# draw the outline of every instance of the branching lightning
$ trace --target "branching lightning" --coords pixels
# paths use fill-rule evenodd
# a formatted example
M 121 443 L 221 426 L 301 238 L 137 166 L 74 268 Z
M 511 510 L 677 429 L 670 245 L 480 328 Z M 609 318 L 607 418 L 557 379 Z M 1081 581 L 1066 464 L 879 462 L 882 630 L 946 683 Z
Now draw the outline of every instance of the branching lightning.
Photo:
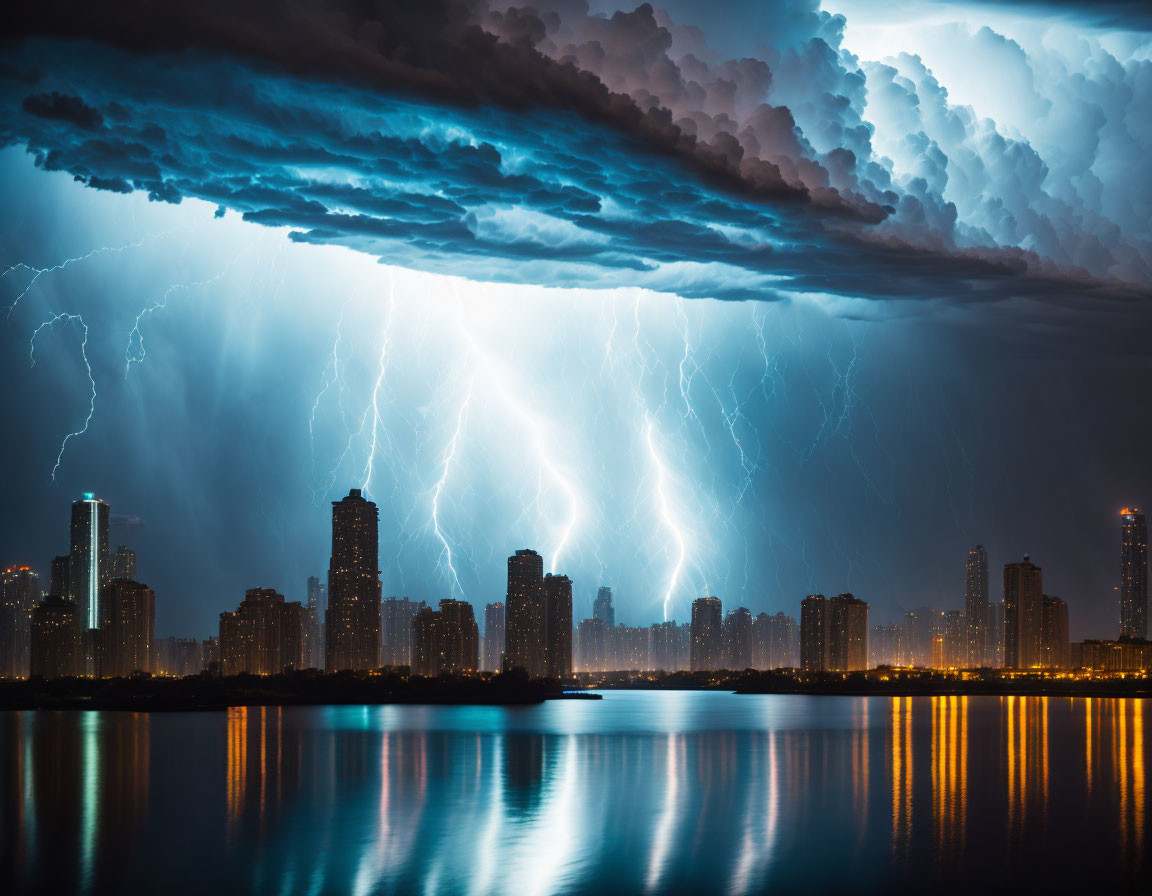
M 43 330 L 50 329 L 58 322 L 78 322 L 83 334 L 80 345 L 80 351 L 87 375 L 90 388 L 89 409 L 83 424 L 78 430 L 68 433 L 62 440 L 55 463 L 51 472 L 51 480 L 55 484 L 57 472 L 61 464 L 65 448 L 70 440 L 86 433 L 94 414 L 96 398 L 96 387 L 87 353 L 87 346 L 89 330 L 81 315 L 73 313 L 59 313 L 39 325 L 30 337 L 29 353 L 31 365 L 35 366 L 36 360 L 35 353 L 36 339 Z
M 669 574 L 663 602 L 663 619 L 668 622 L 670 602 L 679 582 L 680 575 L 687 555 L 686 543 L 682 529 L 672 512 L 670 499 L 668 493 L 669 487 L 667 470 L 656 449 L 653 435 L 654 423 L 650 418 L 646 424 L 646 438 L 650 459 L 656 471 L 656 490 L 662 520 L 669 531 L 675 546 L 673 566 Z
M 455 427 L 444 456 L 441 474 L 433 490 L 432 505 L 432 524 L 435 535 L 443 547 L 439 561 L 447 572 L 447 576 L 452 584 L 451 597 L 456 598 L 458 594 L 464 596 L 458 573 L 453 562 L 452 549 L 440 525 L 440 500 L 455 458 L 467 411 L 471 402 L 475 379 L 469 381 L 464 397 L 459 406 Z

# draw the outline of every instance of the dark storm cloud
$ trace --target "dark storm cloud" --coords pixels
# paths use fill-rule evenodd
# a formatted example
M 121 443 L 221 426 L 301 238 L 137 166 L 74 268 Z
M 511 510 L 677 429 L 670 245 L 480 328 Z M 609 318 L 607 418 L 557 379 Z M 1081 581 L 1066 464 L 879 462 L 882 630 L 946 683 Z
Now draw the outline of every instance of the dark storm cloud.
M 291 228 L 296 241 L 341 244 L 393 263 L 487 279 L 566 285 L 639 285 L 697 296 L 741 299 L 789 290 L 822 291 L 860 297 L 928 297 L 988 301 L 1015 295 L 1125 302 L 1147 296 L 1148 252 L 1115 225 L 1044 194 L 1045 163 L 1025 142 L 1005 139 L 947 103 L 928 74 L 913 82 L 893 68 L 860 69 L 839 47 L 844 22 L 805 0 L 790 1 L 780 44 L 763 59 L 724 59 L 708 47 L 701 32 L 645 5 L 610 17 L 590 16 L 582 2 L 543 2 L 539 8 L 491 8 L 480 2 L 362 4 L 282 2 L 274 15 L 264 3 L 126 3 L 107 9 L 60 1 L 5 11 L 5 33 L 25 38 L 9 45 L 0 140 L 27 146 L 46 169 L 67 171 L 97 190 L 143 190 L 156 202 L 200 198 L 262 224 Z M 874 126 L 861 116 L 869 77 L 885 90 L 893 117 L 906 116 L 916 175 L 897 181 L 873 148 Z M 954 170 L 981 187 L 964 222 L 943 192 Z M 118 51 L 38 35 L 113 43 Z M 30 95 L 22 76 L 34 73 L 44 82 Z M 938 119 L 954 141 L 928 136 Z M 690 278 L 667 273 L 676 264 L 695 268 Z M 926 124 L 914 119 L 924 109 L 936 116 Z
M 141 528 L 146 525 L 144 520 L 140 517 L 136 515 L 118 514 L 111 514 L 109 522 L 112 527 L 125 528 Z

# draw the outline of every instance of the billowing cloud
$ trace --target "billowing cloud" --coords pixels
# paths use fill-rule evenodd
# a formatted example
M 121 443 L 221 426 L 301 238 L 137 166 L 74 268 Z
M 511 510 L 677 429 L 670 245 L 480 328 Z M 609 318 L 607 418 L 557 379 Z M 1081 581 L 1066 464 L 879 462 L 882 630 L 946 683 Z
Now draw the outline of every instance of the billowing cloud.
M 345 245 L 418 270 L 449 270 L 472 278 L 563 285 L 636 285 L 694 296 L 747 299 L 803 290 L 857 297 L 975 299 L 1019 297 L 1144 299 L 1152 282 L 1149 178 L 1129 166 L 1151 150 L 1152 62 L 1135 57 L 1122 62 L 1096 45 L 1032 53 L 989 29 L 961 36 L 1008 74 L 1027 123 L 1001 123 L 955 102 L 918 55 L 862 62 L 844 46 L 844 19 L 803 0 L 776 6 L 756 56 L 725 57 L 678 3 L 675 15 L 646 5 L 604 17 L 571 0 L 549 0 L 522 8 L 452 1 L 374 7 L 298 0 L 270 15 L 266 4 L 127 3 L 105 11 L 66 1 L 7 11 L 6 32 L 23 37 L 5 52 L 0 141 L 27 146 L 44 168 L 67 171 L 92 188 L 122 192 L 141 189 L 158 202 L 200 197 L 264 225 L 289 228 L 294 240 Z M 1055 123 L 1026 131 L 1038 117 Z

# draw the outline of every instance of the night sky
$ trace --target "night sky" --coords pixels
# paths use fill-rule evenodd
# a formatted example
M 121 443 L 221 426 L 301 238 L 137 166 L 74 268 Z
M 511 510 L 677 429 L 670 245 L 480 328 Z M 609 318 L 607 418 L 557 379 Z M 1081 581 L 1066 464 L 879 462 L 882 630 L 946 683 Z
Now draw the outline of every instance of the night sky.
M 0 12 L 0 312 L 0 469 L 0 564 L 30 564 L 47 580 L 50 557 L 67 551 L 69 502 L 92 490 L 112 505 L 113 541 L 138 550 L 140 578 L 157 591 L 157 635 L 207 636 L 248 587 L 269 586 L 302 600 L 307 576 L 326 574 L 332 501 L 358 486 L 379 504 L 383 593 L 426 599 L 503 600 L 506 555 L 528 545 L 574 581 L 575 618 L 587 616 L 598 585 L 613 585 L 620 622 L 687 621 L 692 597 L 714 593 L 729 607 L 796 614 L 804 594 L 852 592 L 871 604 L 874 625 L 916 606 L 960 609 L 967 549 L 985 544 L 996 598 L 1000 566 L 1027 553 L 1044 569 L 1045 590 L 1069 601 L 1072 638 L 1116 636 L 1120 506 L 1152 504 L 1152 164 L 1152 16 L 1146 3 L 671 2 L 633 9 L 563 0 L 516 9 L 490 2 L 199 2 L 92 4 L 46 0 Z

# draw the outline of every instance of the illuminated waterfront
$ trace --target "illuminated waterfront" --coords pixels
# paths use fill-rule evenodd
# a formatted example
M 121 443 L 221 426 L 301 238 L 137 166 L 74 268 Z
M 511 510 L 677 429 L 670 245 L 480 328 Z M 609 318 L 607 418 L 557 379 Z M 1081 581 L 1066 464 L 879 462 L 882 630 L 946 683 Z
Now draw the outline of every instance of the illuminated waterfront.
M 944 887 L 1026 885 L 1141 884 L 1148 875 L 1145 761 L 1150 719 L 1141 700 L 1021 697 L 867 698 L 670 692 L 608 692 L 602 702 L 561 702 L 526 708 L 446 707 L 235 708 L 223 714 L 9 713 L 2 716 L 4 877 L 16 891 L 200 891 L 210 888 L 282 893 L 691 892 L 706 887 L 733 893 L 819 891 L 837 888 L 911 889 L 928 880 Z

